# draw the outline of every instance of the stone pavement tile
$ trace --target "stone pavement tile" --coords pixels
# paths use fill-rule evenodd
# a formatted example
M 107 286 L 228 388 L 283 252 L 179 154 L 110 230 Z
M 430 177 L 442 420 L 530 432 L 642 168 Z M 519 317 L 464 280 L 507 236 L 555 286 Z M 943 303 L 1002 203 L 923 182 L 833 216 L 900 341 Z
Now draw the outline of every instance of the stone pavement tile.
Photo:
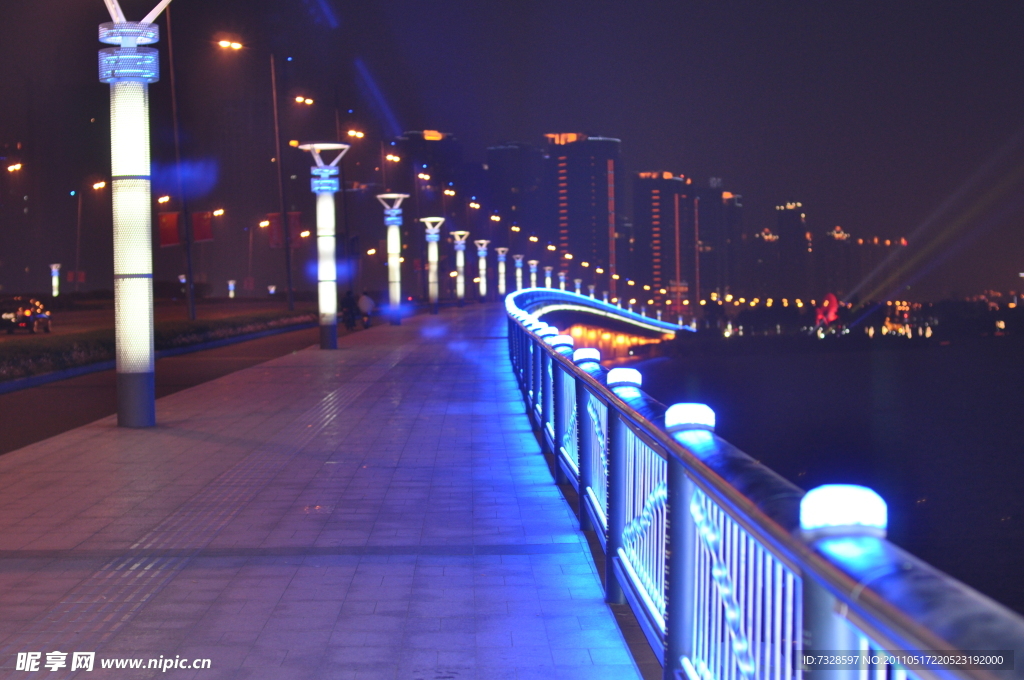
M 603 597 L 588 547 L 539 453 L 508 365 L 501 312 L 496 307 L 473 306 L 345 337 L 338 352 L 301 351 L 162 399 L 158 404 L 159 427 L 149 431 L 119 430 L 111 417 L 0 458 L 0 550 L 52 550 L 53 560 L 0 558 L 0 635 L 9 647 L 29 638 L 62 642 L 77 628 L 110 637 L 100 650 L 212 658 L 212 670 L 175 676 L 199 678 L 486 678 L 639 677 Z M 178 550 L 187 557 L 171 559 L 128 553 L 136 546 Z M 135 556 L 131 559 L 69 559 L 88 549 Z M 110 615 L 99 617 L 92 608 L 99 602 Z

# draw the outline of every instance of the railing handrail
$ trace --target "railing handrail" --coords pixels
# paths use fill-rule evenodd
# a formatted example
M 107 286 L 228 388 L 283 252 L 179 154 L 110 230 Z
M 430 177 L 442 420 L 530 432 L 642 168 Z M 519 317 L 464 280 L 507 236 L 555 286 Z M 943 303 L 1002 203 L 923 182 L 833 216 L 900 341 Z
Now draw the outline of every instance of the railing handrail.
M 516 303 L 527 292 L 533 309 L 545 307 L 538 298 L 547 293 L 556 303 L 566 296 L 581 297 L 571 293 L 548 289 L 529 289 L 508 295 L 505 303 L 511 317 L 537 348 L 542 348 L 551 362 L 585 387 L 587 391 L 617 413 L 633 429 L 655 444 L 651 450 L 666 460 L 677 460 L 702 492 L 728 511 L 731 517 L 798 573 L 822 585 L 844 608 L 846 618 L 886 650 L 970 651 L 984 649 L 1024 650 L 1024 618 L 881 538 L 861 537 L 856 539 L 875 559 L 871 563 L 824 554 L 829 540 L 809 542 L 800 536 L 799 503 L 804 491 L 713 433 L 699 429 L 676 435 L 665 430 L 663 415 L 657 422 L 638 412 L 634 405 L 557 351 L 515 317 L 517 313 L 531 315 Z M 912 671 L 919 677 L 950 677 L 986 680 L 1007 675 L 1003 672 L 974 669 L 925 669 Z M 632 322 L 626 311 L 604 304 L 608 316 L 619 316 L 621 321 Z M 644 399 L 665 408 L 637 388 Z M 1024 677 L 1024 672 L 1015 670 L 1014 677 Z

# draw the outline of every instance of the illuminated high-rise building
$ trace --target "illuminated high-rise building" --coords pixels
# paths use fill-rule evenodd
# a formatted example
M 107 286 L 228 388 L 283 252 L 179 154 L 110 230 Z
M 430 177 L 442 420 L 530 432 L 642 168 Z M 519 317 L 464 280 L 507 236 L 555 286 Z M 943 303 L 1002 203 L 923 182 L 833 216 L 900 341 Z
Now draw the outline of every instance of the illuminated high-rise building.
M 642 283 L 648 283 L 656 289 L 666 288 L 676 281 L 684 279 L 684 244 L 682 229 L 685 225 L 685 219 L 682 214 L 687 198 L 687 180 L 681 176 L 675 176 L 669 172 L 641 172 L 633 176 L 633 233 L 630 251 L 632 256 L 628 276 Z
M 779 272 L 777 283 L 778 289 L 772 293 L 778 297 L 791 298 L 812 297 L 812 287 L 811 254 L 813 250 L 813 239 L 806 223 L 806 215 L 801 202 L 789 202 L 776 206 L 777 226 L 775 234 L 778 238 Z
M 542 240 L 556 247 L 547 256 L 558 269 L 573 275 L 580 273 L 588 280 L 593 279 L 597 269 L 603 269 L 607 278 L 600 283 L 614 292 L 619 268 L 616 243 L 619 236 L 617 214 L 620 177 L 618 139 L 590 136 L 580 133 L 547 133 L 545 180 L 546 208 L 547 217 L 536 233 Z M 590 267 L 582 267 L 584 261 Z
M 520 251 L 528 247 L 528 235 L 540 228 L 544 219 L 541 187 L 544 175 L 544 158 L 541 150 L 529 144 L 516 141 L 486 148 L 486 172 L 487 182 L 486 205 L 489 212 L 500 216 L 500 221 L 493 225 L 491 233 L 494 241 Z

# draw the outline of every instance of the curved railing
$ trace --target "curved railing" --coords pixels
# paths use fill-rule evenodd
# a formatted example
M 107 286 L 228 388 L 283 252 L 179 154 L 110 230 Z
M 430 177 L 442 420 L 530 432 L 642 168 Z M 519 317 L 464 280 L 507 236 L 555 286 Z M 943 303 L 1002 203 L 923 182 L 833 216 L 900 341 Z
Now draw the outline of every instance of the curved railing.
M 539 317 L 552 312 L 561 311 L 578 312 L 626 323 L 645 331 L 666 334 L 673 334 L 681 330 L 690 331 L 691 329 L 681 324 L 661 320 L 657 315 L 652 317 L 595 298 L 584 295 L 551 288 L 530 288 L 514 292 L 517 308 Z
M 669 677 L 708 680 L 828 678 L 872 679 L 1024 677 L 1013 665 L 1013 651 L 1024 650 L 1024 619 L 885 540 L 885 501 L 866 488 L 831 484 L 806 493 L 714 434 L 714 413 L 702 404 L 678 404 L 667 408 L 640 390 L 641 375 L 633 369 L 602 369 L 597 349 L 573 349 L 573 339 L 540 321 L 535 312 L 563 304 L 566 292 L 531 289 L 507 296 L 509 355 L 530 414 L 556 464 L 556 476 L 578 489 L 580 529 L 595 530 L 606 553 L 606 600 L 629 603 Z

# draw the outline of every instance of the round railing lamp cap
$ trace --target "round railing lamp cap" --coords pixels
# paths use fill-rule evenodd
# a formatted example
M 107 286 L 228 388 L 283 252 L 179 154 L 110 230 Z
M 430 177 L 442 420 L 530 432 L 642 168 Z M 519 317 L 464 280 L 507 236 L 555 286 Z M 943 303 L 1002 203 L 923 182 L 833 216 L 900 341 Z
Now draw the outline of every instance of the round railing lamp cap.
M 632 386 L 639 387 L 642 383 L 642 375 L 638 370 L 630 368 L 612 368 L 607 375 L 606 383 L 608 387 L 625 386 Z
M 873 490 L 863 486 L 848 484 L 830 484 L 817 487 L 807 492 L 800 501 L 800 527 L 805 539 L 810 540 L 832 536 L 869 536 L 884 538 L 886 534 L 888 513 L 886 501 Z
M 601 358 L 600 350 L 595 348 L 581 348 L 575 350 L 572 357 L 574 362 L 578 364 L 589 361 L 599 362 Z
M 714 410 L 705 404 L 699 403 L 677 403 L 670 406 L 665 413 L 665 427 L 667 431 L 674 432 L 697 429 L 715 431 L 716 417 Z

